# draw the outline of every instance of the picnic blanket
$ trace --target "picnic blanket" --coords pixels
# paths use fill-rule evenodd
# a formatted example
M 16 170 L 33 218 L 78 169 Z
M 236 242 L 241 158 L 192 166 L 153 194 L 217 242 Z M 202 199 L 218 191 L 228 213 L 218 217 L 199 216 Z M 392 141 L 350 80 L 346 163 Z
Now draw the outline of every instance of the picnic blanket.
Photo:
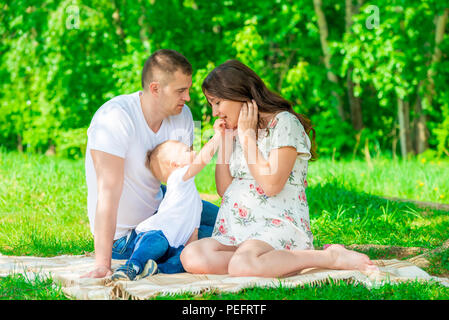
M 255 287 L 294 287 L 307 285 L 317 285 L 332 281 L 344 280 L 349 283 L 361 284 L 369 288 L 380 286 L 385 283 L 397 283 L 409 281 L 437 282 L 444 286 L 449 287 L 449 278 L 444 278 L 432 276 L 410 262 L 397 260 L 372 260 L 380 269 L 380 273 L 367 274 L 353 270 L 335 270 L 311 268 L 303 270 L 294 275 L 281 278 L 239 277 L 231 277 L 227 275 L 196 275 L 188 273 L 168 274 L 159 274 L 136 281 L 112 281 L 109 277 L 98 279 L 80 278 L 81 275 L 93 269 L 95 261 L 92 254 L 85 255 L 65 255 L 53 257 L 15 256 L 8 256 L 0 255 L 0 277 L 19 273 L 24 274 L 29 280 L 38 277 L 51 277 L 55 283 L 59 284 L 67 297 L 74 299 L 90 300 L 127 299 L 147 299 L 157 295 L 169 295 L 188 292 L 195 294 L 207 291 L 224 292 L 236 292 L 246 288 Z M 113 271 L 126 260 L 112 260 L 112 267 Z

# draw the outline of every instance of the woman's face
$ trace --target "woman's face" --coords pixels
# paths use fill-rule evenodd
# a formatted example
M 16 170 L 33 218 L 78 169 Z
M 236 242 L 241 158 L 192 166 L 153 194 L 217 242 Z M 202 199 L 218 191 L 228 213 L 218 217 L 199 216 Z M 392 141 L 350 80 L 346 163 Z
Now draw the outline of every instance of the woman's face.
M 219 118 L 224 120 L 225 122 L 226 129 L 235 129 L 237 128 L 240 111 L 243 105 L 243 102 L 228 100 L 223 99 L 211 96 L 206 94 L 206 97 L 212 107 L 212 115 Z

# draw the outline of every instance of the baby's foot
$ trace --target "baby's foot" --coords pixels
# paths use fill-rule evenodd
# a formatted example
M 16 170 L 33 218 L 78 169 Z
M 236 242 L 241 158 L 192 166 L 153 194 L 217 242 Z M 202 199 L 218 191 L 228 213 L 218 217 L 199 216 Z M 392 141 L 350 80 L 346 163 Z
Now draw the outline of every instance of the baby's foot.
M 146 264 L 143 270 L 136 278 L 136 280 L 148 277 L 153 275 L 157 273 L 158 271 L 158 266 L 156 262 L 154 260 L 150 259 L 149 259 Z
M 330 252 L 332 257 L 333 262 L 332 269 L 349 270 L 358 270 L 367 273 L 378 272 L 379 270 L 377 266 L 371 261 L 367 255 L 350 250 L 344 248 L 344 246 L 337 244 L 329 245 L 325 250 Z
M 114 281 L 124 280 L 127 281 L 131 281 L 135 280 L 136 277 L 139 270 L 139 268 L 133 264 L 128 262 L 123 265 L 119 266 L 112 275 L 111 278 Z

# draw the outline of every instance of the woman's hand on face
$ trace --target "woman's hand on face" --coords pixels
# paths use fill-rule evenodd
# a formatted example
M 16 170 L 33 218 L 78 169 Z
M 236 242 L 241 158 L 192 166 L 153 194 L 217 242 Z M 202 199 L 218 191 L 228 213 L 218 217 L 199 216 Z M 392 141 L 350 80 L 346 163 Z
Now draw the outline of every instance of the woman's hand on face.
M 244 142 L 244 137 L 251 135 L 256 136 L 256 133 L 258 121 L 258 108 L 255 100 L 254 100 L 244 103 L 240 111 L 238 122 L 238 133 L 241 144 Z

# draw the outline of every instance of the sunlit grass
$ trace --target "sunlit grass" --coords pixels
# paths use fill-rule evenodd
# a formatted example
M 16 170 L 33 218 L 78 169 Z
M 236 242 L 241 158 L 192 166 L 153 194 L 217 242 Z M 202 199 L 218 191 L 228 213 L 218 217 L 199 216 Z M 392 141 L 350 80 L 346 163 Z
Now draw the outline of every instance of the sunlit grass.
M 422 161 L 417 159 L 405 160 L 393 160 L 380 158 L 371 160 L 371 165 L 364 161 L 360 160 L 345 160 L 333 161 L 329 159 L 321 159 L 310 164 L 308 178 L 310 184 L 325 184 L 334 182 L 341 185 L 346 189 L 375 195 L 395 197 L 424 201 L 443 203 L 449 203 L 449 184 L 445 182 L 449 180 L 449 160 Z
M 54 283 L 52 279 L 41 276 L 37 274 L 32 279 L 22 274 L 12 274 L 0 279 L 0 300 L 68 300 L 61 290 L 61 287 Z
M 361 285 L 350 284 L 342 280 L 331 280 L 325 284 L 311 286 L 306 284 L 303 287 L 295 288 L 282 287 L 274 289 L 270 288 L 259 288 L 257 287 L 245 289 L 237 293 L 230 293 L 208 292 L 196 295 L 192 294 L 184 294 L 172 296 L 158 296 L 154 300 L 182 299 L 187 300 L 197 299 L 214 300 L 224 299 L 247 300 L 280 300 L 284 299 L 295 300 L 445 300 L 449 299 L 449 288 L 440 285 L 436 283 L 421 283 L 414 281 L 395 285 L 391 284 L 386 284 L 378 288 L 367 288 Z
M 445 203 L 440 196 L 449 194 L 449 162 L 431 163 L 410 160 L 406 162 L 381 159 L 372 161 L 372 168 L 362 161 L 336 161 L 321 159 L 309 165 L 307 196 L 310 208 L 311 226 L 314 236 L 314 245 L 318 248 L 327 243 L 356 244 L 376 244 L 435 248 L 449 237 L 449 212 L 441 210 L 418 208 L 412 203 L 385 200 L 384 196 Z M 0 254 L 11 255 L 53 256 L 64 254 L 80 254 L 93 251 L 93 239 L 89 229 L 87 214 L 87 193 L 83 160 L 70 160 L 43 156 L 0 152 L 0 248 Z M 373 293 L 368 294 L 359 285 L 356 290 L 346 284 L 337 289 L 330 284 L 319 288 L 314 287 L 306 290 L 312 299 L 323 297 L 335 299 L 349 297 L 351 292 L 361 292 L 358 299 L 368 299 L 378 297 Z M 195 179 L 199 193 L 211 195 L 212 202 L 219 204 L 220 200 L 215 191 L 214 164 L 210 163 Z M 417 295 L 419 299 L 436 299 L 448 293 L 439 289 L 427 291 L 423 289 L 425 285 L 411 284 L 410 295 L 397 296 L 406 299 Z M 426 271 L 439 275 L 449 274 L 446 251 L 432 257 L 432 264 Z M 237 294 L 234 298 L 246 297 L 248 293 L 271 299 L 281 292 L 277 290 L 265 290 L 256 288 Z M 23 281 L 16 276 L 0 280 L 0 286 L 6 288 L 16 281 Z M 284 291 L 289 299 L 300 298 L 304 289 Z M 387 299 L 396 299 L 394 295 L 387 293 L 389 289 L 378 291 L 378 296 Z M 379 252 L 367 253 L 373 258 L 394 258 Z M 38 290 L 47 284 L 27 281 Z M 210 296 L 205 295 L 205 299 L 226 298 L 226 295 Z M 32 299 L 41 299 L 40 295 L 27 295 Z

